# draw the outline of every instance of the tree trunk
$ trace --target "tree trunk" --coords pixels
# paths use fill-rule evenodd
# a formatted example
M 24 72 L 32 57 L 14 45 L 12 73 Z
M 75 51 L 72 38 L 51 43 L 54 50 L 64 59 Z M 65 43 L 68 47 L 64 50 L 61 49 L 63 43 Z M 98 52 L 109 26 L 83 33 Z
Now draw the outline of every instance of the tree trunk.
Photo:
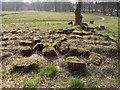
M 75 25 L 80 25 L 82 21 L 81 8 L 82 2 L 77 2 L 77 4 L 75 12 Z

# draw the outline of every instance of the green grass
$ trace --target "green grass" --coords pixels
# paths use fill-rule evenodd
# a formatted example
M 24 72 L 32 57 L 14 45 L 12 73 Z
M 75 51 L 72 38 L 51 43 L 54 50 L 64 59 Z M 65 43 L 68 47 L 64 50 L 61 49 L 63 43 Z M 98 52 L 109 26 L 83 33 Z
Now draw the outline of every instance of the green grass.
M 27 27 L 38 27 L 40 30 L 45 31 L 48 29 L 57 29 L 69 26 L 68 24 L 67 26 L 67 22 L 72 21 L 74 21 L 74 13 L 72 12 L 53 12 L 37 11 L 15 11 L 17 12 L 9 11 L 4 11 L 1 13 L 10 14 L 10 15 L 5 15 L 7 16 L 0 17 L 1 20 L 2 18 L 2 23 L 8 26 L 2 27 L 6 30 L 7 30 L 14 27 L 20 27 L 21 29 L 25 29 Z M 100 14 L 91 14 L 86 13 L 82 14 L 83 16 L 83 22 L 85 22 L 89 23 L 90 20 L 94 20 L 95 22 L 95 24 L 103 25 L 108 29 L 104 31 L 100 31 L 100 32 L 105 33 L 107 32 L 110 35 L 116 36 L 117 38 L 118 32 L 118 18 L 116 17 L 111 16 L 107 16 Z M 100 16 L 101 17 L 105 18 L 104 22 L 103 20 L 102 22 L 101 20 Z M 12 15 L 11 13 L 19 13 L 17 14 Z
M 39 80 L 26 80 L 22 82 L 22 85 L 26 86 L 24 87 L 27 88 L 36 88 L 39 82 Z
M 79 80 L 81 79 L 75 78 L 71 79 L 70 79 L 68 83 L 68 87 L 71 88 L 83 88 L 84 87 L 84 83 L 81 81 Z
M 56 67 L 52 65 L 47 65 L 49 66 L 46 66 L 40 70 L 40 75 L 44 77 L 55 76 L 58 71 Z

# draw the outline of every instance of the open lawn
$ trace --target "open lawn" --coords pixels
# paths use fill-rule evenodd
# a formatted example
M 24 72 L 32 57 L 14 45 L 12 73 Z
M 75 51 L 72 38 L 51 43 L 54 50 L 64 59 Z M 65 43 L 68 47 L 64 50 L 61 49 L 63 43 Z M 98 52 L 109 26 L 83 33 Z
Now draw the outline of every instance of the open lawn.
M 74 21 L 74 13 L 72 12 L 53 12 L 37 11 L 18 11 L 14 12 L 2 12 L 2 14 L 8 14 L 8 15 L 1 17 L 2 21 L 3 24 L 7 24 L 8 26 L 4 29 L 10 29 L 10 28 L 15 23 L 15 26 L 18 27 L 20 26 L 25 27 L 37 27 L 44 31 L 48 29 L 57 29 L 62 28 L 68 26 L 67 23 L 67 22 L 72 21 Z M 104 26 L 109 29 L 108 30 L 107 32 L 110 34 L 117 36 L 118 32 L 118 18 L 116 17 L 111 16 L 107 16 L 100 14 L 92 14 L 84 13 L 83 16 L 83 22 L 87 22 L 87 23 L 92 20 L 96 21 L 95 22 L 95 24 L 104 25 L 106 25 Z

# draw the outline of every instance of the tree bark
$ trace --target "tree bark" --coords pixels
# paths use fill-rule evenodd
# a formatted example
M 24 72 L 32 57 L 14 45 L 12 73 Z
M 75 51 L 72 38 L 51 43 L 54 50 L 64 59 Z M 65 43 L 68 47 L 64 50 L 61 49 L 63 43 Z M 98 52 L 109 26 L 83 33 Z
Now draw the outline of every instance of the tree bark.
M 82 21 L 82 17 L 83 18 L 81 14 L 81 10 L 82 2 L 77 2 L 77 4 L 75 12 L 75 25 L 80 25 Z

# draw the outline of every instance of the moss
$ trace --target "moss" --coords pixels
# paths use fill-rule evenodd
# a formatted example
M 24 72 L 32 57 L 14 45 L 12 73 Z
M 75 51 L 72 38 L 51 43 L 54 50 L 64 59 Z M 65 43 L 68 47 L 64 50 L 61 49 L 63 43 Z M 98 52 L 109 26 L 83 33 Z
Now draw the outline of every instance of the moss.
M 28 46 L 22 46 L 20 49 L 23 56 L 28 56 L 28 57 L 32 55 L 32 48 Z
M 41 43 L 37 43 L 33 48 L 34 51 L 42 51 L 44 47 L 45 46 Z
M 20 41 L 20 45 L 25 46 L 30 46 L 32 43 L 32 41 L 22 40 Z
M 60 47 L 59 50 L 60 48 L 60 53 L 62 54 L 66 54 L 69 50 L 69 46 L 67 42 L 63 42 Z
M 68 65 L 68 62 L 71 61 L 80 61 L 80 59 L 78 57 L 74 56 L 70 56 L 66 58 L 61 64 L 62 67 L 66 67 L 67 69 Z
M 53 47 L 56 49 L 58 49 L 60 47 L 61 43 L 60 41 L 56 41 L 53 43 Z
M 80 36 L 88 35 L 92 35 L 92 32 L 90 31 L 79 31 L 75 30 L 74 32 L 73 30 L 73 34 L 82 35 Z
M 70 35 L 69 38 L 76 38 L 74 39 L 78 38 L 82 38 L 82 36 L 78 35 Z
M 0 47 L 0 50 L 8 50 L 8 48 L 6 47 Z
M 52 46 L 51 43 L 44 43 L 44 47 L 51 47 Z
M 55 49 L 52 47 L 47 47 L 42 50 L 42 54 L 46 57 L 57 57 L 57 53 Z
M 78 54 L 78 49 L 76 45 L 77 44 L 72 44 L 74 45 L 70 45 L 69 48 L 70 50 L 69 51 L 65 56 L 65 57 L 72 56 L 77 56 Z
M 60 30 L 55 31 L 59 34 L 63 34 L 63 32 L 64 31 Z
M 34 44 L 36 44 L 40 42 L 40 38 L 33 38 Z
M 60 42 L 62 42 L 66 41 L 67 43 L 67 37 L 65 36 L 61 38 L 60 37 Z
M 100 65 L 102 62 L 102 58 L 100 54 L 92 52 L 90 56 L 89 57 L 90 62 L 96 65 Z

